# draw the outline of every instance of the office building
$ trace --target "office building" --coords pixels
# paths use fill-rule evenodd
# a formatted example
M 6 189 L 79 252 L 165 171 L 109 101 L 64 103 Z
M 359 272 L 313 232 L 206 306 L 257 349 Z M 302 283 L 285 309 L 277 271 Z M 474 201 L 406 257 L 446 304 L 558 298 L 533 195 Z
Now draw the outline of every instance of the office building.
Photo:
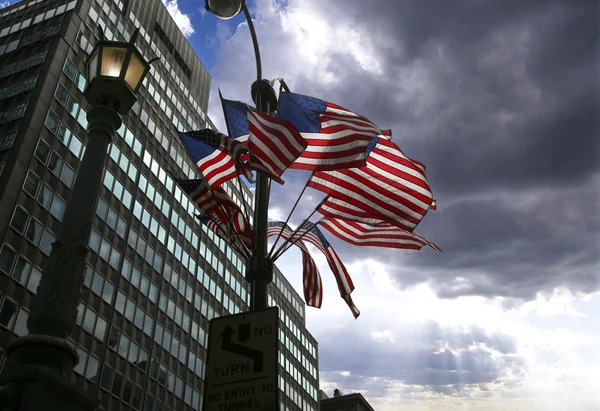
M 45 263 L 59 227 L 86 144 L 86 111 L 89 107 L 82 94 L 86 84 L 85 59 L 99 38 L 100 28 L 108 40 L 128 41 L 136 28 L 140 34 L 136 44 L 147 58 L 159 57 L 143 84 L 136 103 L 109 148 L 100 196 L 89 242 L 91 251 L 87 265 L 77 325 L 71 339 L 81 358 L 71 378 L 94 396 L 105 410 L 198 410 L 202 401 L 208 322 L 213 317 L 248 310 L 249 296 L 244 261 L 222 240 L 197 223 L 194 217 L 198 210 L 174 182 L 174 176 L 192 178 L 199 176 L 177 137 L 177 131 L 206 128 L 210 77 L 160 0 L 28 0 L 0 10 L 0 354 L 12 340 L 27 333 L 26 320 Z M 280 307 L 281 326 L 280 381 L 282 410 L 317 410 L 317 351 L 315 339 L 304 328 L 304 303 L 278 271 L 268 301 Z M 238 200 L 252 201 L 249 189 L 230 184 L 225 189 Z
M 320 411 L 375 411 L 360 393 L 353 393 L 344 395 L 337 387 L 334 391 L 333 397 L 329 398 L 321 389 L 320 394 Z

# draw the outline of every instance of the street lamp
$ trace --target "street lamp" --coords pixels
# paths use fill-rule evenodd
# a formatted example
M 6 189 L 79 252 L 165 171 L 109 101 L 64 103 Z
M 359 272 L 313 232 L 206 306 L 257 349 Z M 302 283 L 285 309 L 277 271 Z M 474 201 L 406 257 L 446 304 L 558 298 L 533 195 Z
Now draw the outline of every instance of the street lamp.
M 267 308 L 267 285 L 273 280 L 273 261 L 267 257 L 267 237 L 268 209 L 270 190 L 270 180 L 263 172 L 257 172 L 255 191 L 254 216 L 254 233 L 252 254 L 247 265 L 246 278 L 251 284 L 251 295 L 250 310 Z M 252 19 L 246 5 L 245 0 L 206 0 L 205 8 L 221 19 L 229 19 L 243 12 L 248 24 L 253 43 L 256 63 L 257 79 L 251 86 L 251 95 L 257 109 L 270 115 L 277 109 L 277 98 L 274 90 L 268 80 L 262 79 L 262 68 L 259 48 L 256 34 Z
M 127 113 L 136 100 L 136 94 L 140 87 L 143 80 L 150 68 L 150 64 L 146 62 L 133 43 L 129 43 L 100 40 L 90 55 L 87 62 L 89 84 L 84 93 L 87 100 L 94 106 L 106 106 L 114 108 L 118 113 L 123 115 Z
M 240 13 L 243 7 L 245 8 L 245 0 L 206 0 L 206 8 L 211 12 L 217 17 L 224 20 L 230 19 Z
M 111 142 L 115 132 L 122 124 L 121 115 L 125 115 L 136 101 L 136 94 L 150 67 L 150 62 L 146 61 L 134 45 L 137 35 L 137 30 L 132 37 L 130 43 L 109 41 L 101 37 L 87 61 L 88 73 L 88 84 L 83 94 L 92 106 L 87 115 L 88 124 L 87 131 L 88 141 L 57 237 L 46 265 L 27 321 L 29 335 L 17 339 L 7 347 L 7 359 L 4 370 L 0 377 L 0 385 L 11 386 L 11 392 L 20 393 L 20 405 L 15 406 L 15 410 L 38 410 L 42 409 L 63 410 L 91 410 L 95 408 L 95 400 L 67 380 L 79 358 L 75 349 L 67 340 L 75 327 L 86 262 L 89 250 L 87 246 L 97 203 L 108 146 Z M 0 409 L 2 405 L 4 395 L 0 391 Z

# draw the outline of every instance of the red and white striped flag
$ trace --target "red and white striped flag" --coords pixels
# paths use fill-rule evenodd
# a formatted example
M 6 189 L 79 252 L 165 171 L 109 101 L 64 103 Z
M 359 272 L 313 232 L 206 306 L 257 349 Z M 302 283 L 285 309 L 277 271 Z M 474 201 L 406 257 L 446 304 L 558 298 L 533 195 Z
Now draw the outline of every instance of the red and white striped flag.
M 189 196 L 199 209 L 205 213 L 207 213 L 219 208 L 219 203 L 223 203 L 225 207 L 231 201 L 234 205 L 233 201 L 225 191 L 220 186 L 214 190 L 210 189 L 205 179 L 176 179 L 175 181 Z
M 309 181 L 308 185 L 367 213 L 371 218 L 388 222 L 409 231 L 413 230 L 421 220 L 431 205 L 432 199 L 432 194 L 426 179 L 422 172 L 421 168 L 408 159 L 395 144 L 388 140 L 379 139 L 370 153 L 365 167 L 321 172 L 314 172 Z M 351 213 L 351 209 L 346 209 L 346 213 Z
M 357 206 L 336 198 L 327 197 L 325 200 L 316 210 L 326 217 L 338 218 L 360 222 L 368 224 L 376 224 L 382 221 L 381 219 L 373 216 L 373 214 L 368 212 Z
M 241 160 L 241 156 L 246 149 L 243 144 L 228 137 L 223 134 L 211 129 L 204 129 L 202 130 L 180 133 L 181 140 L 188 150 L 189 154 L 208 183 L 213 189 L 218 187 L 225 182 L 236 177 L 241 173 L 247 176 L 251 172 L 245 168 Z
M 350 221 L 337 218 L 324 218 L 316 222 L 335 236 L 351 244 L 358 246 L 368 246 L 418 250 L 427 245 L 437 251 L 441 251 L 435 244 L 413 232 L 409 232 L 391 224 L 383 222 L 374 225 L 362 223 L 355 221 Z
M 201 222 L 207 224 L 208 228 L 212 230 L 216 234 L 225 239 L 229 242 L 234 244 L 241 240 L 242 243 L 250 250 L 252 250 L 253 232 L 251 227 L 242 213 L 231 209 L 226 210 L 229 217 L 229 219 L 233 225 L 233 230 L 222 210 L 219 209 L 207 214 L 197 216 Z
M 322 282 L 321 277 L 315 262 L 305 245 L 302 241 L 299 241 L 294 244 L 299 247 L 302 253 L 303 269 L 303 290 L 306 304 L 313 307 L 320 308 L 322 304 Z M 292 234 L 292 230 L 282 222 L 268 222 L 268 236 L 278 236 L 281 232 L 281 237 L 286 240 L 290 238 Z
M 350 309 L 355 319 L 360 315 L 360 310 L 358 309 L 354 303 L 350 294 L 344 294 L 346 295 L 342 295 L 342 297 Z
M 211 190 L 204 179 L 176 179 L 176 183 L 189 195 L 192 200 L 205 215 L 211 218 L 210 220 L 204 220 L 211 229 L 218 234 L 232 241 L 236 240 L 235 233 L 236 231 L 246 246 L 251 249 L 252 245 L 252 228 L 243 213 L 240 207 L 226 192 L 221 186 Z M 230 227 L 228 217 L 233 225 L 233 232 Z
M 332 170 L 343 168 L 360 167 L 365 165 L 368 145 L 375 137 L 390 138 L 392 133 L 388 130 L 382 130 L 367 118 L 338 105 L 316 98 L 289 92 L 280 93 L 277 114 L 278 118 L 289 120 L 308 142 L 308 147 L 289 168 L 317 171 Z
M 354 285 L 350 276 L 341 260 L 333 248 L 324 236 L 319 228 L 311 222 L 306 222 L 302 228 L 294 235 L 292 240 L 302 236 L 301 241 L 309 242 L 318 248 L 325 256 L 329 266 L 336 280 L 339 292 L 351 309 L 355 318 L 360 315 L 360 311 L 353 305 L 351 298 L 346 298 L 354 289 Z
M 304 151 L 308 144 L 306 141 L 289 121 L 273 117 L 265 113 L 257 111 L 248 110 L 249 132 L 248 147 L 251 153 L 249 163 L 250 167 L 267 173 L 269 176 L 277 181 L 280 180 L 281 175 Z

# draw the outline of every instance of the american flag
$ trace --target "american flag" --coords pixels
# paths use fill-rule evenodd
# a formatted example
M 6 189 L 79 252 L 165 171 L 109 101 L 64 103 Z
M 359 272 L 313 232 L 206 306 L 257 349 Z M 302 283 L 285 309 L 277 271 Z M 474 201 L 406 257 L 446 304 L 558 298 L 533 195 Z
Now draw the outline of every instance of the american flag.
M 409 160 L 417 167 L 421 170 L 423 177 L 426 177 L 426 166 L 422 163 L 421 162 L 411 158 Z M 433 199 L 430 206 L 429 210 L 433 211 L 437 210 L 437 203 L 436 199 Z
M 205 179 L 175 179 L 176 183 L 184 190 L 198 207 L 201 210 L 206 214 L 219 209 L 220 204 L 226 208 L 235 208 L 239 209 L 239 207 L 221 186 L 211 190 Z
M 300 169 L 319 171 L 365 166 L 366 150 L 369 143 L 373 138 L 380 136 L 387 139 L 392 134 L 387 130 L 382 130 L 366 118 L 342 107 L 316 98 L 289 92 L 282 92 L 279 96 L 278 117 L 290 121 L 308 142 L 308 147 L 290 167 Z
M 267 174 L 270 178 L 283 185 L 283 181 L 280 177 L 283 172 L 307 146 L 305 141 L 289 122 L 275 118 L 259 111 L 243 102 L 224 99 L 220 93 L 225 120 L 230 137 L 250 148 L 249 156 L 243 155 L 242 160 L 248 160 L 248 168 Z M 253 137 L 251 137 L 251 128 L 253 132 Z
M 239 167 L 242 163 L 240 157 L 243 152 L 240 148 L 243 145 L 229 144 L 227 136 L 210 129 L 194 131 L 180 133 L 180 137 L 182 141 L 187 148 L 199 170 L 206 179 L 211 188 L 216 188 L 225 182 L 238 176 L 238 169 L 236 163 Z M 238 158 L 233 158 L 234 154 Z
M 245 217 L 240 207 L 225 191 L 221 186 L 211 190 L 204 179 L 179 179 L 175 181 L 190 197 L 207 218 L 212 217 L 212 224 L 208 225 L 213 231 L 217 233 L 221 231 L 220 235 L 226 237 L 231 241 L 235 241 L 236 237 L 234 231 L 238 233 L 245 245 L 251 247 L 252 237 L 252 229 L 249 223 Z M 233 225 L 233 232 L 230 227 L 229 220 Z
M 368 224 L 336 218 L 323 218 L 316 223 L 322 226 L 335 236 L 353 245 L 360 246 L 368 246 L 419 250 L 424 246 L 429 246 L 437 251 L 441 251 L 435 244 L 413 232 L 412 233 L 388 223 L 382 222 L 378 224 Z
M 359 316 L 360 312 L 353 303 L 350 294 L 354 289 L 354 285 L 350 276 L 341 260 L 333 248 L 316 225 L 310 222 L 306 222 L 298 232 L 294 235 L 293 240 L 301 236 L 301 241 L 305 241 L 310 243 L 317 247 L 326 257 L 329 266 L 336 280 L 339 292 L 351 309 L 355 318 Z
M 266 169 L 267 174 L 274 179 L 278 179 L 281 175 L 304 151 L 308 144 L 289 121 L 275 118 L 264 113 L 256 111 L 248 110 L 247 115 L 250 133 L 248 143 L 248 147 L 252 153 L 249 164 L 251 168 Z
M 227 237 L 226 231 L 227 233 L 226 227 L 224 227 L 210 216 L 206 214 L 199 214 L 195 216 L 200 222 L 200 223 L 204 224 L 212 231 L 216 234 L 222 237 Z
M 432 192 L 420 167 L 407 158 L 395 144 L 388 140 L 379 138 L 372 148 L 365 167 L 321 172 L 316 172 L 310 177 L 308 185 L 329 195 L 335 199 L 341 200 L 341 205 L 346 204 L 351 207 L 345 207 L 346 218 L 351 219 L 352 208 L 360 210 L 359 215 L 365 214 L 371 218 L 388 222 L 406 230 L 411 231 L 416 227 L 428 210 L 432 201 Z
M 247 104 L 239 101 L 228 100 L 223 98 L 219 89 L 219 95 L 221 100 L 229 136 L 246 145 L 248 145 L 249 133 L 248 111 L 255 111 L 255 109 Z
M 299 240 L 296 244 L 300 249 L 302 253 L 303 269 L 303 291 L 305 299 L 307 305 L 314 307 L 320 308 L 322 304 L 322 282 L 320 274 L 316 265 L 308 250 L 303 242 Z M 287 224 L 280 222 L 268 222 L 268 237 L 275 236 L 281 234 L 281 238 L 288 239 L 292 236 L 292 231 Z
M 233 217 L 229 216 L 233 225 L 233 230 L 222 210 L 217 210 L 208 214 L 201 214 L 196 216 L 200 221 L 206 224 L 209 229 L 232 244 L 239 243 L 240 239 L 247 249 L 252 251 L 252 243 L 253 233 L 251 227 L 241 212 L 237 212 L 233 213 Z
M 345 201 L 335 198 L 329 197 L 318 207 L 317 211 L 326 217 L 339 218 L 361 222 L 369 224 L 376 224 L 383 220 L 373 216 L 373 214 Z

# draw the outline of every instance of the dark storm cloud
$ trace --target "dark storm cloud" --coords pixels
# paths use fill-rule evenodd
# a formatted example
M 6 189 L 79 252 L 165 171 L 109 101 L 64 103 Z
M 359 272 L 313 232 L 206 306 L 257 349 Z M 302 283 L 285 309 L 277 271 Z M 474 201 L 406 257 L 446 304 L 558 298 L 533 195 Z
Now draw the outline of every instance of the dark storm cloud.
M 430 179 L 439 193 L 452 195 L 496 187 L 524 188 L 543 183 L 571 183 L 597 172 L 599 148 L 597 57 L 597 12 L 594 1 L 446 1 L 400 2 L 379 0 L 360 8 L 361 13 L 355 22 L 376 44 L 381 40 L 377 63 L 383 67 L 383 76 L 371 76 L 363 72 L 347 53 L 334 56 L 330 68 L 340 79 L 325 97 L 363 113 L 385 127 L 404 131 L 395 138 L 400 146 L 417 153 L 430 166 Z M 425 86 L 433 95 L 422 96 L 419 91 L 409 94 L 404 88 L 409 80 L 397 74 L 417 62 L 424 73 Z M 331 1 L 324 12 L 348 18 L 363 2 Z M 298 90 L 319 94 L 308 78 L 296 82 Z M 399 103 L 397 98 L 407 93 L 410 101 Z
M 371 378 L 376 378 L 379 382 L 374 384 L 377 389 L 386 391 L 387 385 L 380 382 L 392 380 L 408 385 L 420 385 L 433 386 L 463 384 L 479 384 L 497 381 L 505 376 L 505 370 L 509 367 L 515 367 L 513 375 L 518 375 L 523 363 L 522 359 L 514 355 L 516 348 L 515 341 L 510 337 L 500 334 L 488 334 L 480 329 L 460 330 L 443 327 L 436 323 L 429 323 L 412 333 L 398 335 L 394 342 L 372 340 L 367 333 L 352 332 L 348 329 L 330 333 L 320 339 L 320 351 L 328 354 L 320 356 L 320 372 L 329 374 L 328 381 L 343 383 L 346 388 L 354 389 L 365 383 Z M 334 377 L 334 373 L 345 372 L 350 374 Z M 495 355 L 490 354 L 490 350 L 496 351 Z M 345 343 L 352 340 L 351 346 Z
M 339 78 L 329 91 L 319 90 L 319 84 L 307 78 L 292 79 L 296 91 L 320 96 L 366 115 L 384 127 L 392 127 L 395 140 L 407 154 L 427 164 L 429 179 L 439 202 L 439 211 L 430 213 L 417 231 L 443 247 L 443 254 L 405 252 L 405 258 L 389 265 L 401 287 L 428 281 L 441 297 L 468 295 L 503 296 L 530 299 L 538 292 L 564 286 L 576 291 L 590 291 L 599 289 L 600 220 L 597 211 L 600 206 L 600 126 L 597 1 L 424 1 L 420 2 L 374 1 L 367 7 L 359 0 L 326 2 L 323 12 L 351 21 L 377 45 L 378 63 L 384 74 L 376 76 L 365 72 L 349 53 L 339 52 L 327 68 Z M 357 248 L 334 242 L 345 262 L 371 257 L 390 262 L 402 251 Z

